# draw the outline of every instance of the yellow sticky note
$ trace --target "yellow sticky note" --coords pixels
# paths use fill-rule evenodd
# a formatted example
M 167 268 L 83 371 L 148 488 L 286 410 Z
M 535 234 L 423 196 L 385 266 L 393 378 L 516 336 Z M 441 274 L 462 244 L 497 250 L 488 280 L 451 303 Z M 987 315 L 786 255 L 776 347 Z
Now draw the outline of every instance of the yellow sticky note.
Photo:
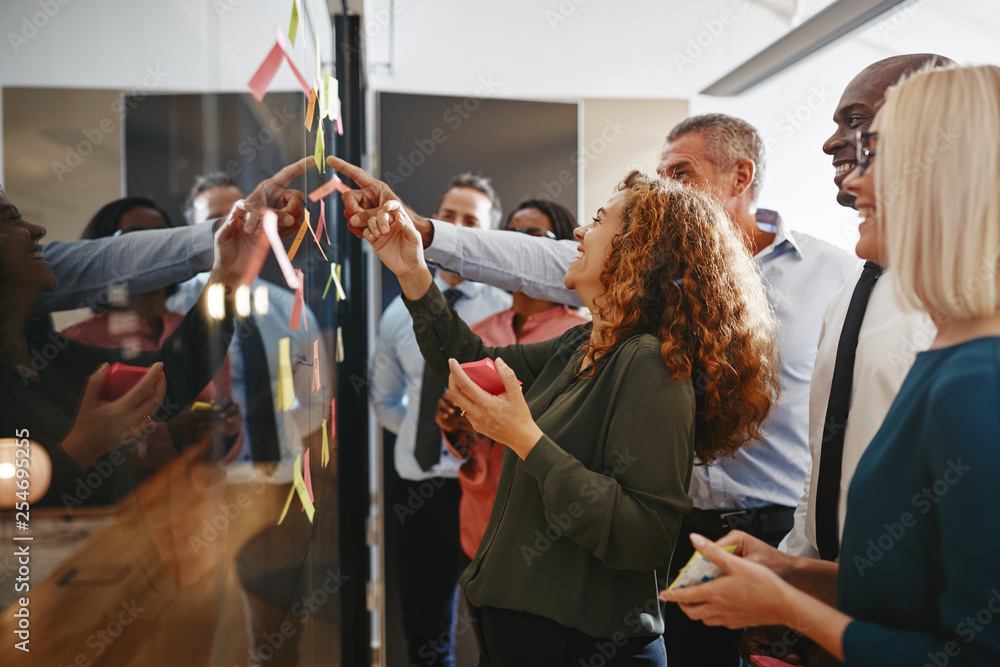
M 289 490 L 289 494 L 286 500 L 286 502 L 277 522 L 279 526 L 283 521 L 286 516 L 291 504 L 292 499 L 295 495 L 295 490 L 294 486 Z
M 299 248 L 308 228 L 307 224 L 301 225 L 297 234 L 294 239 L 291 247 L 288 253 L 289 262 L 293 260 Z M 308 223 L 308 211 L 305 211 L 306 220 Z
M 340 363 L 344 361 L 344 353 L 342 337 L 342 332 L 341 327 L 338 327 L 336 334 L 336 351 L 335 362 Z
M 342 286 L 341 279 L 341 264 L 333 264 L 333 279 L 335 284 L 337 295 L 337 300 L 346 300 L 346 294 Z
M 295 400 L 293 379 L 290 358 L 290 340 L 287 336 L 279 340 L 279 367 L 278 390 L 278 407 L 283 411 L 288 411 L 293 405 Z
M 314 155 L 314 159 L 317 166 L 317 170 L 321 173 L 325 173 L 326 162 L 325 161 L 325 141 L 323 123 L 321 119 L 318 125 Z
M 326 467 L 330 460 L 328 424 L 328 420 L 324 419 L 322 423 L 323 437 L 321 455 L 321 466 Z
M 312 524 L 315 511 L 313 503 L 309 496 L 308 490 L 302 472 L 302 455 L 300 454 L 296 459 L 293 465 L 293 487 L 297 494 L 309 520 Z
M 289 40 L 293 46 L 295 45 L 298 28 L 299 19 L 298 0 L 293 0 L 288 36 Z

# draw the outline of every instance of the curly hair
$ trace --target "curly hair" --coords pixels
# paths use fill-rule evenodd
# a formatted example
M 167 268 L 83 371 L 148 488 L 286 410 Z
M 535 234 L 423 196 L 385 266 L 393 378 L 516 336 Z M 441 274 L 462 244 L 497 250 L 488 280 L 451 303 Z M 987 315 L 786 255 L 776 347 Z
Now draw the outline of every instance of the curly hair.
M 668 180 L 654 178 L 634 169 L 618 186 L 618 191 L 627 191 L 623 212 L 623 231 L 614 238 L 601 278 L 604 293 L 599 314 L 606 326 L 598 343 L 591 342 L 589 351 L 596 365 L 626 339 L 638 333 L 651 332 L 661 340 L 661 360 L 676 379 L 692 377 L 696 394 L 695 450 L 700 464 L 707 464 L 722 456 L 732 456 L 739 448 L 761 437 L 761 426 L 778 394 L 777 355 L 774 339 L 776 323 L 758 271 L 751 256 L 723 209 L 707 195 Z

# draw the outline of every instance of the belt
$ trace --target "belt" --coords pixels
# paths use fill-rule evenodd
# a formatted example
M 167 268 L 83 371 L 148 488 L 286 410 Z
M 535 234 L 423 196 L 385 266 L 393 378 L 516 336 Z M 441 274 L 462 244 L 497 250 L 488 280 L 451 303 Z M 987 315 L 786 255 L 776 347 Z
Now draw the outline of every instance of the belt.
M 737 529 L 758 537 L 787 533 L 793 528 L 795 508 L 778 505 L 770 505 L 765 507 L 742 510 L 721 511 L 694 509 L 684 517 L 683 524 L 710 537 L 714 535 L 721 536 L 733 530 Z

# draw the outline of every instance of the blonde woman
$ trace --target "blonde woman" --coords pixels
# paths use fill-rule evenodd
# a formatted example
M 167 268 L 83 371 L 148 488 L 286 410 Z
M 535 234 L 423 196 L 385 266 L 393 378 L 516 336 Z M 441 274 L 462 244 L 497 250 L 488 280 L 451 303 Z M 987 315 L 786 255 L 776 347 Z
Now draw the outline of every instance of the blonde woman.
M 889 265 L 897 276 L 897 297 L 904 306 L 928 312 L 938 329 L 932 349 L 919 354 L 884 422 L 860 462 L 852 482 L 839 565 L 785 556 L 743 534 L 733 534 L 714 544 L 694 537 L 691 541 L 728 574 L 707 584 L 661 594 L 661 598 L 679 603 L 690 617 L 731 627 L 782 623 L 802 631 L 848 665 L 1000 665 L 1000 579 L 996 565 L 1000 542 L 994 515 L 1000 504 L 1000 284 L 1000 67 L 987 66 L 919 72 L 890 91 L 869 133 L 859 133 L 858 167 L 844 186 L 856 196 L 863 227 L 875 228 L 883 236 Z M 719 546 L 737 544 L 735 557 Z

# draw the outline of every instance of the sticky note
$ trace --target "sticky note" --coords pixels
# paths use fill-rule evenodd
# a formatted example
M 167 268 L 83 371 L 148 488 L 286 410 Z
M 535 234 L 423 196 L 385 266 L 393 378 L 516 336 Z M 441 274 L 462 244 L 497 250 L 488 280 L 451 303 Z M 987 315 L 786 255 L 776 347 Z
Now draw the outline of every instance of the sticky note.
M 320 215 L 317 227 L 317 234 L 322 237 L 326 231 L 326 240 L 327 244 L 331 244 L 325 220 L 325 199 L 320 199 Z
M 277 524 L 280 525 L 283 521 L 286 516 L 296 492 L 294 485 L 289 491 L 289 493 L 282 511 L 278 519 Z
M 294 297 L 293 307 L 289 324 L 290 329 L 298 331 L 299 327 L 303 320 L 304 312 L 304 291 L 302 284 L 304 281 L 304 273 L 300 270 L 296 269 L 296 275 L 301 285 L 295 290 Z M 305 321 L 305 328 L 308 332 L 308 321 Z
M 309 96 L 311 88 L 298 68 L 294 61 L 294 55 L 292 47 L 286 37 L 282 32 L 280 26 L 277 26 L 276 35 L 277 44 L 283 53 L 284 57 L 297 80 L 305 96 Z
M 273 211 L 269 210 L 265 214 L 263 220 L 263 225 L 265 233 L 273 251 L 289 288 L 293 290 L 298 289 L 301 285 L 289 260 L 277 228 L 277 216 Z
M 329 437 L 327 427 L 328 420 L 324 419 L 321 426 L 322 430 L 322 437 L 321 464 L 322 467 L 326 467 L 330 461 L 329 442 Z
M 305 127 L 307 131 L 311 131 L 315 109 L 317 95 L 315 86 L 310 91 L 309 101 L 307 106 L 307 110 L 305 122 Z
M 339 96 L 339 81 L 335 78 L 331 78 L 328 72 L 326 81 L 328 100 L 336 100 L 328 102 L 327 117 L 331 120 L 336 120 L 340 115 L 341 110 Z
M 288 260 L 293 261 L 303 240 L 307 231 L 307 226 L 303 224 L 300 227 L 287 254 Z M 306 211 L 306 215 L 308 215 L 308 211 Z
M 695 551 L 668 589 L 681 588 L 706 582 L 723 574 L 723 570 L 703 556 L 700 552 Z M 735 545 L 723 547 L 728 553 L 733 553 L 736 549 Z
M 332 264 L 332 277 L 336 287 L 338 301 L 347 299 L 346 294 L 342 286 L 341 279 L 341 264 Z
M 326 298 L 329 291 L 330 287 L 333 283 L 335 272 L 334 268 L 335 264 L 331 263 L 331 274 L 326 285 L 323 293 L 321 298 L 324 299 Z
M 331 179 L 316 189 L 311 192 L 308 196 L 311 201 L 315 202 L 319 201 L 329 195 L 334 191 L 342 193 L 348 192 L 352 189 L 345 184 L 340 179 L 336 174 L 331 172 Z
M 311 233 L 316 243 L 319 250 L 324 258 L 324 260 L 329 261 L 328 258 L 323 250 L 320 240 L 317 234 L 313 229 L 310 223 L 309 219 L 309 215 L 308 211 L 305 211 L 305 225 Z
M 262 63 L 248 84 L 253 96 L 258 102 L 262 101 L 268 88 L 281 64 L 283 57 L 283 52 L 279 45 L 275 44 L 267 55 Z
M 341 102 L 339 98 L 335 99 L 336 111 L 336 115 L 334 121 L 334 127 L 337 134 L 342 136 L 344 134 L 344 130 L 342 120 L 342 111 Z
M 342 329 L 338 326 L 336 333 L 336 347 L 335 362 L 340 363 L 344 361 L 344 353 L 342 335 Z
M 256 279 L 265 261 L 269 247 L 269 241 L 266 233 L 258 236 L 256 240 L 256 244 L 246 264 L 241 281 L 242 285 L 251 285 Z
M 778 667 L 787 666 L 792 664 L 771 656 L 753 655 L 750 658 L 752 662 L 760 667 Z
M 336 430 L 336 400 L 335 398 L 331 400 L 331 438 L 336 438 L 337 431 Z
M 310 523 L 312 523 L 315 511 L 315 509 L 303 476 L 302 465 L 303 456 L 300 454 L 296 459 L 293 466 L 293 487 L 297 494 Z
M 292 46 L 295 45 L 298 29 L 299 19 L 298 0 L 293 0 L 289 27 L 288 38 Z
M 278 389 L 278 407 L 283 411 L 287 411 L 293 407 L 295 399 L 294 392 L 294 387 L 290 357 L 290 338 L 284 337 L 279 340 L 279 366 Z
M 303 463 L 304 482 L 310 501 L 315 503 L 315 498 L 311 478 L 310 451 L 307 449 L 304 454 Z
M 311 391 L 315 391 L 321 388 L 319 365 L 319 340 L 315 339 L 313 347 L 313 375 Z
M 326 164 L 325 161 L 325 146 L 324 125 L 321 117 L 319 122 L 316 137 L 316 141 L 314 151 L 314 160 L 317 166 L 317 170 L 321 173 L 325 173 Z

